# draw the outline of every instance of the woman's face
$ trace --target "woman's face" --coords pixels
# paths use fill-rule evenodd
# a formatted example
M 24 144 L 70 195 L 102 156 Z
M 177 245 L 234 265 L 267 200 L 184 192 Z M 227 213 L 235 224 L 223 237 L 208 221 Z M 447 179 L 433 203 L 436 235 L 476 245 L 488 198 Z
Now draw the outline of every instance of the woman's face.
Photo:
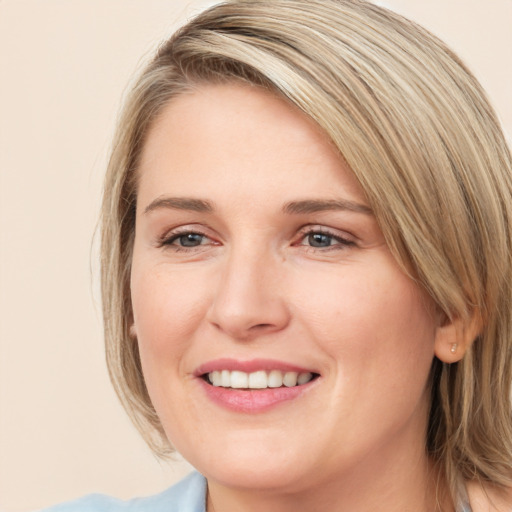
M 433 356 L 436 331 L 434 309 L 428 297 L 397 267 L 362 191 L 349 168 L 323 134 L 310 120 L 283 100 L 255 87 L 234 84 L 204 86 L 173 99 L 150 130 L 141 159 L 131 285 L 134 316 L 134 331 L 138 339 L 143 370 L 150 396 L 167 434 L 178 451 L 213 482 L 234 487 L 294 490 L 327 482 L 344 475 L 371 477 L 372 472 L 422 459 L 428 410 L 427 380 Z

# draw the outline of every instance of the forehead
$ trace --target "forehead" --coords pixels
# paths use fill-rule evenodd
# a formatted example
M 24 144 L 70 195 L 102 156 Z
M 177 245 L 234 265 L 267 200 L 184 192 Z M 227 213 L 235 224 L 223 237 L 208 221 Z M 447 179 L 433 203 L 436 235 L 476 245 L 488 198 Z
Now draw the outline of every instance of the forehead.
M 305 196 L 316 189 L 325 198 L 332 194 L 331 189 L 335 183 L 341 185 L 346 194 L 361 198 L 362 191 L 356 179 L 331 141 L 317 125 L 297 108 L 284 99 L 269 91 L 253 86 L 237 84 L 218 85 L 204 85 L 173 98 L 155 121 L 148 134 L 139 165 L 140 195 L 171 192 L 160 188 L 179 188 L 188 193 L 195 191 L 202 183 L 211 187 L 220 183 L 229 184 L 238 193 L 248 192 L 250 196 L 256 194 L 261 186 L 269 183 Z
M 228 149 L 232 152 L 248 151 L 256 145 L 280 153 L 285 153 L 290 145 L 304 145 L 304 150 L 311 146 L 313 142 L 324 147 L 327 152 L 337 153 L 329 140 L 316 124 L 285 99 L 269 91 L 259 87 L 237 83 L 205 84 L 196 87 L 171 99 L 150 128 L 143 150 L 141 164 L 142 168 L 154 155 L 161 155 L 165 147 L 175 154 L 180 148 L 189 149 L 184 145 L 186 141 L 197 146 L 201 145 L 210 151 L 219 146 L 221 135 L 226 142 L 221 146 L 224 154 Z

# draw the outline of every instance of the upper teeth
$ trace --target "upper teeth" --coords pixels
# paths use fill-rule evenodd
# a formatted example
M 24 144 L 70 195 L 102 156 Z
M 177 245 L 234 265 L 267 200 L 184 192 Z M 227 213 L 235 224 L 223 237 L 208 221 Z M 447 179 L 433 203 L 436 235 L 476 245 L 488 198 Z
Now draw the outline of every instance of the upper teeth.
M 313 374 L 309 372 L 282 372 L 278 370 L 266 371 L 262 370 L 249 373 L 238 371 L 220 370 L 208 373 L 208 379 L 213 386 L 234 388 L 241 389 L 254 389 L 275 388 L 283 386 L 290 387 L 306 384 L 313 378 Z

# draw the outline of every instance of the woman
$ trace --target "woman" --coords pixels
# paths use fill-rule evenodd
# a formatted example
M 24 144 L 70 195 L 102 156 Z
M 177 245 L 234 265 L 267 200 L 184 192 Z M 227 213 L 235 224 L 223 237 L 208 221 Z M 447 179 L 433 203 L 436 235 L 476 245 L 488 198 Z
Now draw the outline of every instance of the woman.
M 161 495 L 132 503 L 133 510 L 302 511 L 446 511 L 512 510 L 511 486 L 512 427 L 510 406 L 512 321 L 512 168 L 510 154 L 494 114 L 476 80 L 440 41 L 418 26 L 382 8 L 357 0 L 234 0 L 205 11 L 164 44 L 138 80 L 124 108 L 106 179 L 102 226 L 103 297 L 107 354 L 112 381 L 127 411 L 155 453 L 164 456 L 175 447 L 199 472 Z M 91 497 L 70 506 L 74 510 L 118 510 L 108 498 Z

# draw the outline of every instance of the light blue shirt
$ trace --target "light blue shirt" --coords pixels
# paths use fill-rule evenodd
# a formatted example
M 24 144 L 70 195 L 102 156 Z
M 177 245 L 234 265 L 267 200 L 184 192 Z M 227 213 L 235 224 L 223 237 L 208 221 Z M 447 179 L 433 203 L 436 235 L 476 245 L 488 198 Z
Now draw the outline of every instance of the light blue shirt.
M 173 486 L 159 494 L 143 498 L 137 498 L 127 501 L 119 500 L 108 496 L 96 494 L 86 496 L 80 499 L 51 507 L 39 512 L 206 512 L 206 503 L 207 483 L 205 478 L 197 472 L 192 473 Z M 472 512 L 464 486 L 456 512 Z
M 64 503 L 45 509 L 40 512 L 206 512 L 206 496 L 207 486 L 206 479 L 197 472 L 193 472 L 178 483 L 166 490 L 156 495 L 124 501 L 107 496 L 97 494 L 89 495 L 77 500 Z

